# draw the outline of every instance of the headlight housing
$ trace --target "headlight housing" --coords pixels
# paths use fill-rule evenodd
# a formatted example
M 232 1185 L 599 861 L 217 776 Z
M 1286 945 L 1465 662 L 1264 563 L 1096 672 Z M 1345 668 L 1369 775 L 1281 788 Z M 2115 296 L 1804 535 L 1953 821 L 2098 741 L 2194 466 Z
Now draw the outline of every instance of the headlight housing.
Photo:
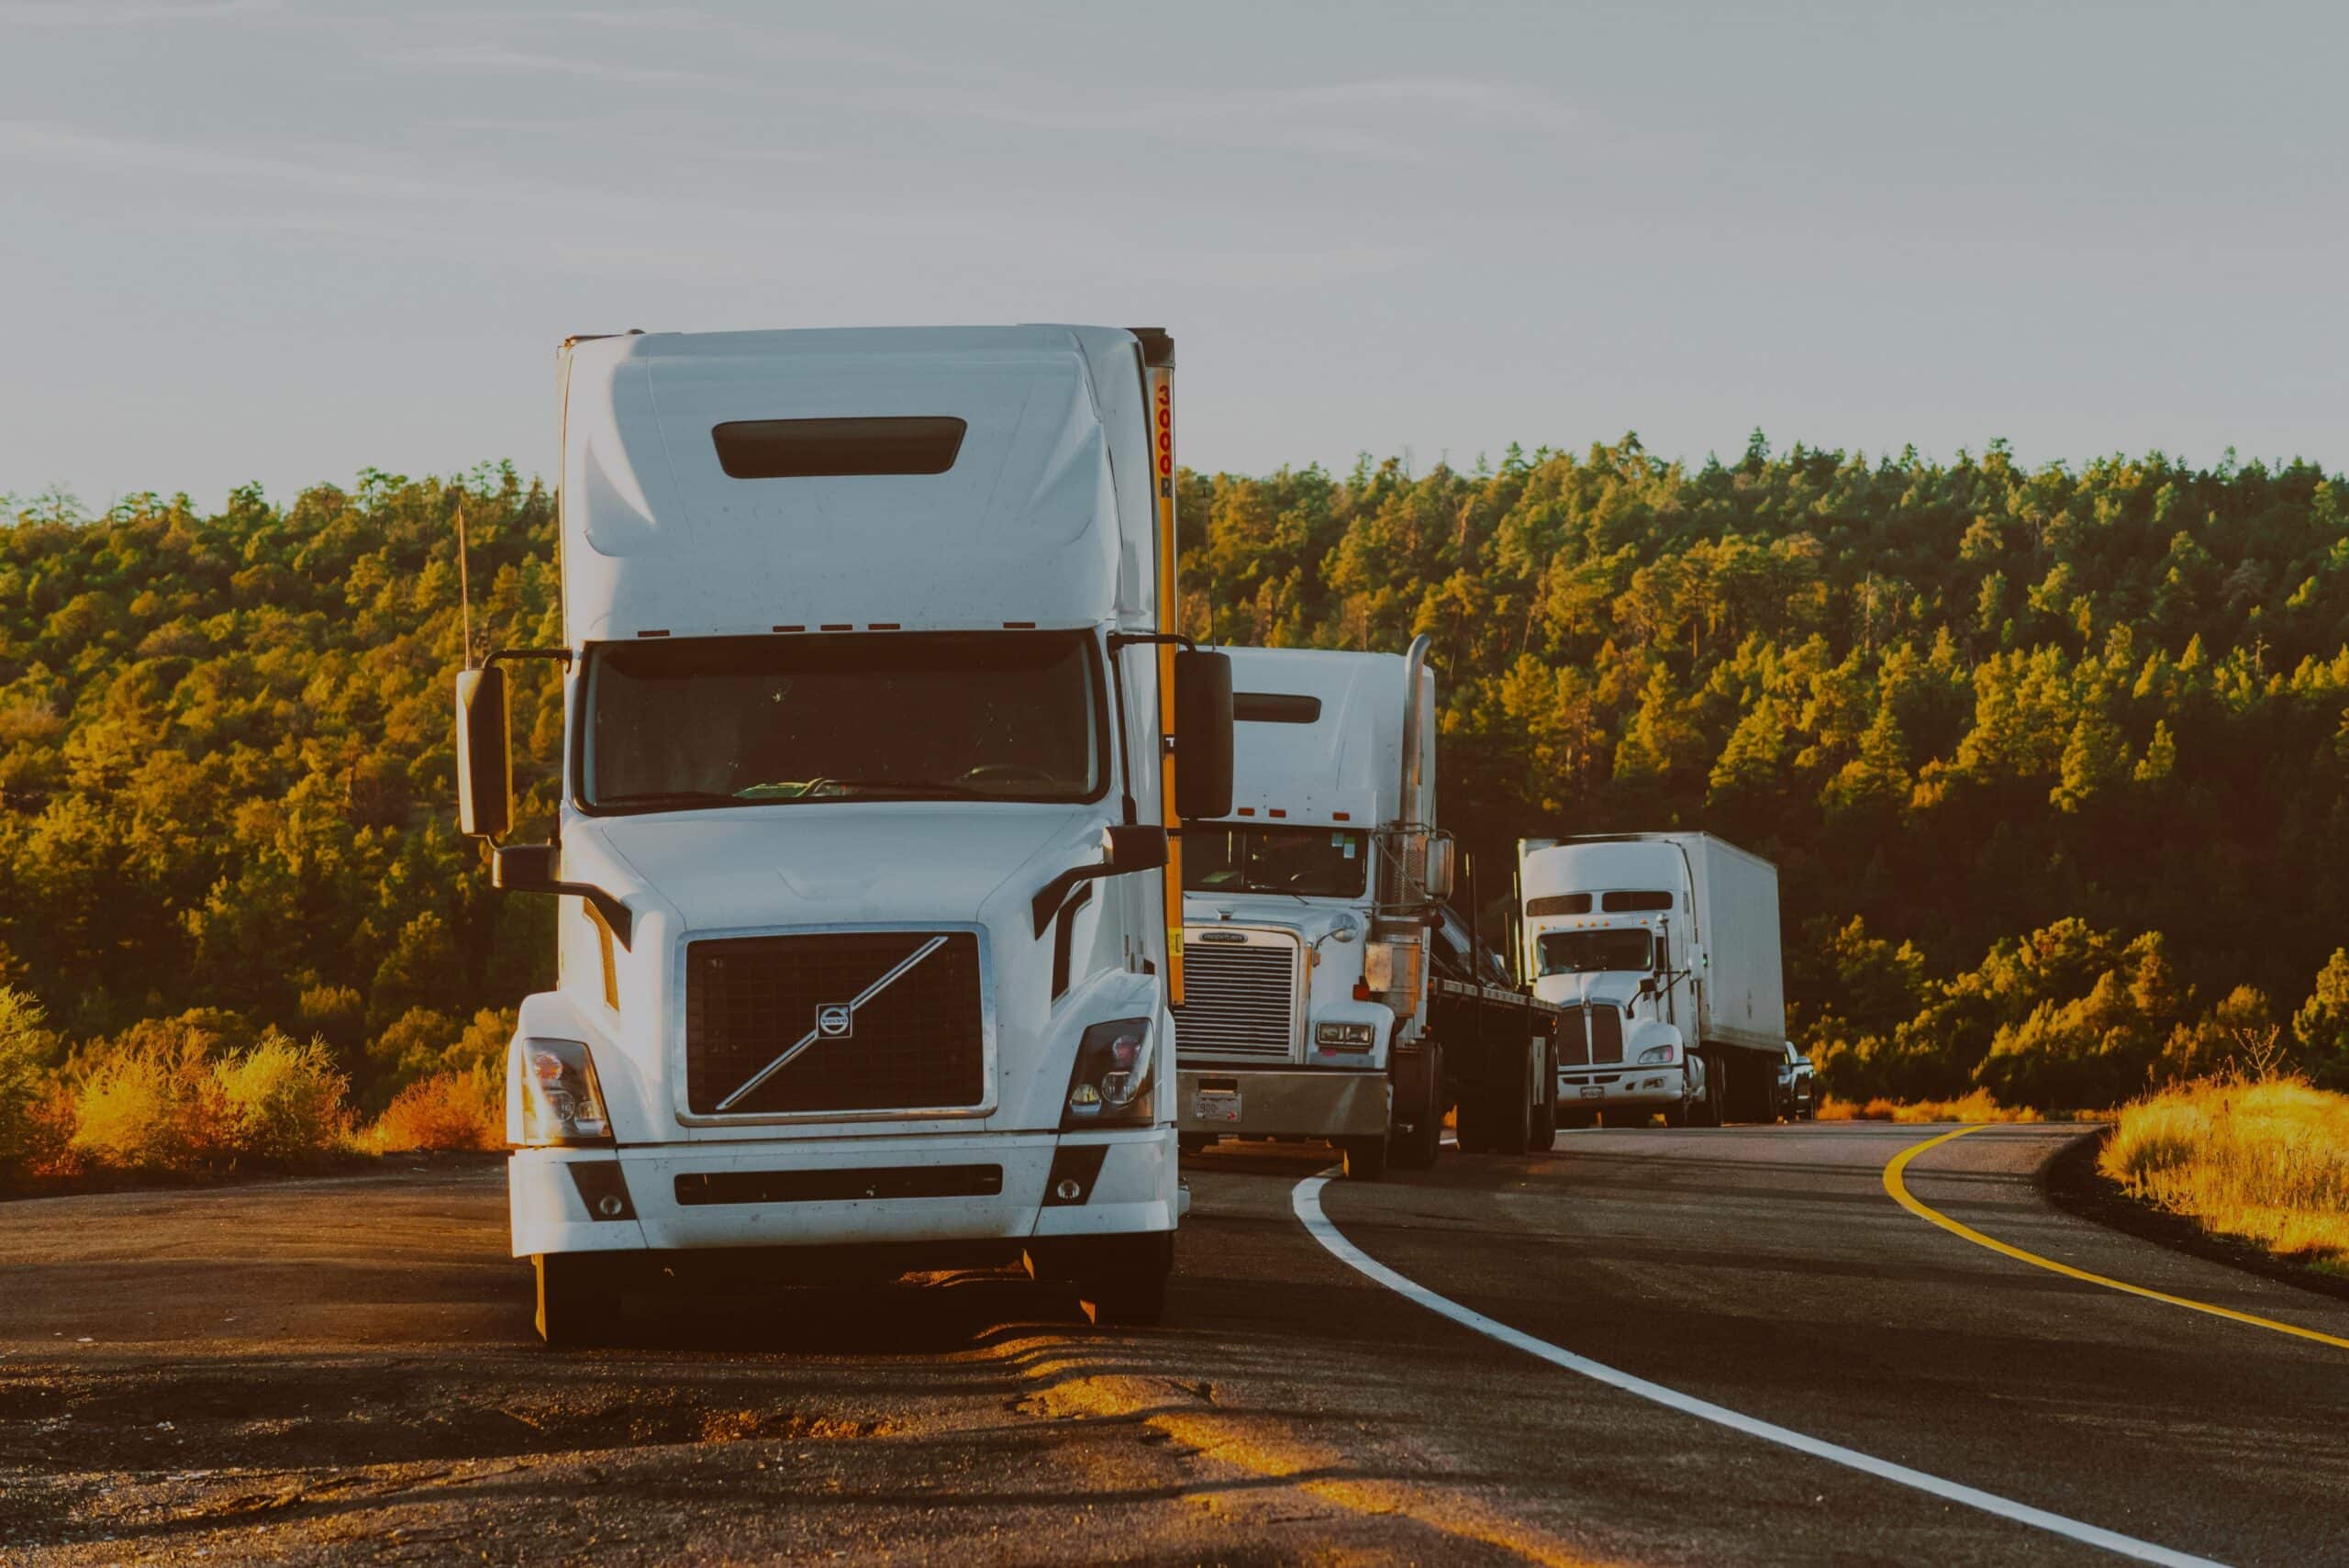
M 588 1049 L 583 1042 L 526 1037 L 517 1051 L 521 1076 L 520 1098 L 523 1144 L 534 1146 L 553 1145 L 609 1144 L 614 1140 Z
M 1667 1043 L 1649 1048 L 1642 1051 L 1638 1059 L 1639 1064 L 1664 1063 L 1675 1060 L 1675 1047 Z
M 1323 1051 L 1368 1051 L 1375 1048 L 1376 1041 L 1376 1026 L 1367 1022 L 1324 1021 L 1316 1024 L 1314 1036 L 1317 1048 Z
M 1146 1124 L 1153 1118 L 1151 1088 L 1152 1060 L 1151 1020 L 1137 1018 L 1111 1020 L 1087 1027 L 1080 1040 L 1061 1121 L 1063 1129 L 1110 1124 Z

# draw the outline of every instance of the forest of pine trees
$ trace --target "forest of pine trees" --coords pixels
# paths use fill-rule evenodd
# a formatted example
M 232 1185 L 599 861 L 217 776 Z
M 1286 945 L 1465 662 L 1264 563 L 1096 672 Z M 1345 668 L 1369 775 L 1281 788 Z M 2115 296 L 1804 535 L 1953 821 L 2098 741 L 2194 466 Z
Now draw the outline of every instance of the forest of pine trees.
M 1226 642 L 1392 650 L 1431 633 L 1441 681 L 1442 817 L 1483 867 L 1482 895 L 1499 901 L 1518 835 L 1703 828 L 1770 856 L 1782 867 L 1794 1025 L 1835 1094 L 1927 1098 L 1985 1088 L 2008 1104 L 2102 1106 L 2264 1040 L 2320 1081 L 2349 1082 L 2349 494 L 2314 465 L 2186 467 L 2156 454 L 2024 470 L 2001 445 L 1945 463 L 1769 446 L 1758 433 L 1739 461 L 1692 467 L 1651 457 L 1637 439 L 1413 475 L 1397 462 L 1183 479 L 1185 629 Z M 245 1040 L 265 1027 L 324 1040 L 372 1105 L 419 1073 L 496 1051 L 506 1009 L 551 969 L 551 901 L 496 897 L 453 826 L 450 680 L 460 656 L 455 517 L 468 526 L 478 646 L 559 640 L 552 495 L 502 467 L 444 482 L 370 473 L 274 505 L 249 487 L 216 513 L 144 495 L 92 517 L 56 495 L 14 505 L 0 529 L 0 984 L 40 1001 L 59 1070 L 162 1028 Z M 534 673 L 517 691 L 518 768 L 541 817 L 550 805 L 560 713 Z

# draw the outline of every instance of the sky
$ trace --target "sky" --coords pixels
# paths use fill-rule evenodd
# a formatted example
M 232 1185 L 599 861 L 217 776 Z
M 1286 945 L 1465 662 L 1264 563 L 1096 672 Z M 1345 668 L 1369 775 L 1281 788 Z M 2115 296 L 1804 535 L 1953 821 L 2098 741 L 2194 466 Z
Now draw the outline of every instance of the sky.
M 1737 455 L 1757 426 L 1775 442 L 1947 458 L 2004 437 L 2027 463 L 2160 449 L 2195 462 L 2298 456 L 2349 467 L 2348 7 L 2334 4 L 725 4 L 554 6 L 277 4 L 263 0 L 0 0 L 0 297 L 10 304 L 0 395 L 0 495 L 67 488 L 94 508 L 149 489 L 211 504 L 252 480 L 277 497 L 370 467 L 417 476 L 509 459 L 527 473 L 554 470 L 554 348 L 574 332 L 1050 319 L 1167 326 L 1177 338 L 1179 456 L 1193 467 L 1240 472 L 1397 454 L 1416 468 L 1637 434 L 1663 456 Z

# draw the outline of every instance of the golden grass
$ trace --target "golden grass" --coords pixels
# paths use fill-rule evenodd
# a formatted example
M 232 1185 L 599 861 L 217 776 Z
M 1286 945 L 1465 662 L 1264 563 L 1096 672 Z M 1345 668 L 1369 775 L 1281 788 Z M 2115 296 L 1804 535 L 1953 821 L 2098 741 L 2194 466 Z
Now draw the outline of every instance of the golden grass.
M 1816 1115 L 1820 1121 L 1870 1120 L 1900 1123 L 1920 1123 L 1948 1121 L 1976 1123 L 2036 1123 L 2049 1118 L 2044 1113 L 2032 1108 L 2002 1106 L 1994 1100 L 1987 1090 L 1977 1089 L 1957 1099 L 1936 1101 L 1898 1102 L 1878 1096 L 1864 1103 L 1831 1096 L 1822 1101 Z
M 2208 1230 L 2256 1242 L 2277 1255 L 2349 1274 L 2349 1095 L 2320 1091 L 2293 1077 L 2263 1082 L 2206 1081 L 2166 1088 L 2122 1108 L 2114 1135 L 2100 1157 L 2100 1170 L 2134 1195 L 2166 1209 L 2191 1217 Z

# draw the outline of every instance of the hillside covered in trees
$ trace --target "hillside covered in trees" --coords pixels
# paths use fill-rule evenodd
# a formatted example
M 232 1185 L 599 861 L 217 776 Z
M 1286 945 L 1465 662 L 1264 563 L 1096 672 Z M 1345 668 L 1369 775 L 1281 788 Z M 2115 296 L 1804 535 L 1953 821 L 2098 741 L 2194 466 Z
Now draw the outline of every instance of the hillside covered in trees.
M 1397 463 L 1184 478 L 1186 629 L 1230 642 L 1390 649 L 1431 633 L 1442 683 L 1443 816 L 1478 857 L 1487 903 L 1501 898 L 1517 835 L 1703 827 L 1776 858 L 1786 882 L 1790 996 L 1833 1091 L 1940 1096 L 1982 1086 L 2011 1104 L 2102 1106 L 2266 1039 L 2321 1080 L 2349 1073 L 2349 493 L 2315 466 L 2185 468 L 2157 455 L 2024 471 L 1998 446 L 1948 464 L 1767 446 L 1758 435 L 1740 461 L 1693 467 L 1652 458 L 1637 440 L 1410 475 Z M 40 999 L 57 1058 L 170 1031 L 245 1040 L 265 1025 L 325 1040 L 373 1106 L 411 1078 L 496 1051 L 505 1008 L 551 968 L 551 902 L 495 897 L 452 824 L 449 679 L 460 658 L 455 517 L 468 524 L 477 646 L 557 641 L 552 495 L 504 468 L 442 483 L 370 473 L 277 505 L 245 490 L 215 515 L 148 495 L 92 517 L 58 497 L 16 506 L 0 530 L 0 984 Z M 521 773 L 544 813 L 561 722 L 550 684 L 525 673 L 516 697 Z

